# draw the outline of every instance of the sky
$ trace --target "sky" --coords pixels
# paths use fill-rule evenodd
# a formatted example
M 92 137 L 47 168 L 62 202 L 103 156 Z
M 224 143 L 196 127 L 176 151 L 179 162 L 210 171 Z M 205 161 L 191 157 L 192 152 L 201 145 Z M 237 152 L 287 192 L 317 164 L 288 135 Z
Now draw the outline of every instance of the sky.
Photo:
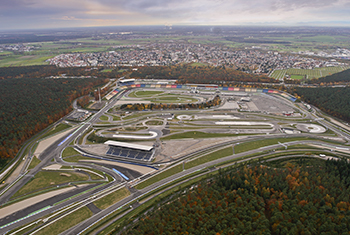
M 54 28 L 77 27 L 133 25 L 206 25 L 275 25 L 288 26 L 295 25 L 340 26 L 350 26 L 350 0 L 344 0 L 0 0 L 0 30 L 19 29 Z

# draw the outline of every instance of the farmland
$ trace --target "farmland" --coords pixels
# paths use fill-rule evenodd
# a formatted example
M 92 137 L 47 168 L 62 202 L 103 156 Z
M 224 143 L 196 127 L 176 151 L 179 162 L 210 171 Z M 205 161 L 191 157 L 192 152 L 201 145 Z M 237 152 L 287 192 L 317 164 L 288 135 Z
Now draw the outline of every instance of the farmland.
M 330 75 L 336 73 L 337 73 L 350 68 L 347 66 L 342 66 L 338 67 L 327 67 L 323 68 L 307 69 L 301 69 L 293 68 L 281 70 L 275 70 L 270 76 L 276 79 L 282 79 L 287 75 L 291 77 L 289 78 L 296 79 L 301 79 L 305 77 L 306 79 L 318 78 Z

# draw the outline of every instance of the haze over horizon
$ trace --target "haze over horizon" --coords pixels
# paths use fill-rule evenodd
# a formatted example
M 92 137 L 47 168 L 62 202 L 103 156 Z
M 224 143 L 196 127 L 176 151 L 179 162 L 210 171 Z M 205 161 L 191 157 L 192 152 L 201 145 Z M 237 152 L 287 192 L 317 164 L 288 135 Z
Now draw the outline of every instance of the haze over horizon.
M 201 0 L 180 0 L 176 1 L 166 0 L 138 0 L 134 1 L 118 0 L 62 0 L 58 1 L 48 0 L 0 0 L 0 17 L 1 23 L 0 30 L 76 27 L 109 26 L 144 25 L 162 25 L 166 24 L 181 25 L 269 25 L 292 26 L 350 26 L 350 2 L 346 0 L 336 0 L 331 2 L 324 0 L 315 0 L 311 1 L 297 0 L 291 2 L 287 0 L 263 0 L 259 1 L 249 0 Z

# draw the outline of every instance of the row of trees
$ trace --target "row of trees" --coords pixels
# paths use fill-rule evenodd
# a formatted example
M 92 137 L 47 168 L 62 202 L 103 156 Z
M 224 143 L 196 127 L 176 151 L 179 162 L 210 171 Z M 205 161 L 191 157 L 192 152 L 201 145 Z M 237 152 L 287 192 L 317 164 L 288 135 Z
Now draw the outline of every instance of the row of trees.
M 208 108 L 219 105 L 221 102 L 221 98 L 217 95 L 213 99 L 206 102 L 198 103 L 178 104 L 171 103 L 167 104 L 167 103 L 163 104 L 163 103 L 158 104 L 154 103 L 144 104 L 145 103 L 129 104 L 125 104 L 121 105 L 120 109 L 130 110 L 135 111 L 150 110 L 171 109 L 201 109 Z
M 22 143 L 40 131 L 70 112 L 72 108 L 71 105 L 72 101 L 78 97 L 88 94 L 92 91 L 94 87 L 107 81 L 103 79 L 88 78 L 82 79 L 54 79 L 32 78 L 12 78 L 0 80 L 0 134 L 0 158 L 7 158 L 14 157 L 18 151 Z
M 290 164 L 285 169 L 276 169 L 255 165 L 228 172 L 221 172 L 211 181 L 202 182 L 193 189 L 184 194 L 176 194 L 170 201 L 156 205 L 147 215 L 141 216 L 140 220 L 130 227 L 123 234 L 135 235 L 140 234 L 201 234 L 205 235 L 234 234 L 348 234 L 350 230 L 350 206 L 349 195 L 350 165 L 345 161 L 327 161 L 324 167 L 297 167 Z

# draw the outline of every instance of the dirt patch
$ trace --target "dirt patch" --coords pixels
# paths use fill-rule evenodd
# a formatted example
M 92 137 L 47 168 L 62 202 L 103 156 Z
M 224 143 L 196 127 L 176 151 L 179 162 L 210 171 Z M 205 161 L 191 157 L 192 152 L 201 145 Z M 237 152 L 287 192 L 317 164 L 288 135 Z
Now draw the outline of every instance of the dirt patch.
M 14 181 L 19 175 L 21 171 L 21 170 L 24 166 L 25 162 L 25 160 L 20 160 L 22 162 L 19 165 L 14 171 L 5 181 L 5 183 L 10 183 Z M 28 157 L 27 155 L 26 157 Z
M 40 155 L 45 149 L 51 145 L 56 141 L 63 137 L 69 133 L 73 131 L 73 129 L 70 129 L 54 136 L 50 137 L 39 142 L 38 146 L 35 151 L 34 154 L 36 156 L 40 159 Z

